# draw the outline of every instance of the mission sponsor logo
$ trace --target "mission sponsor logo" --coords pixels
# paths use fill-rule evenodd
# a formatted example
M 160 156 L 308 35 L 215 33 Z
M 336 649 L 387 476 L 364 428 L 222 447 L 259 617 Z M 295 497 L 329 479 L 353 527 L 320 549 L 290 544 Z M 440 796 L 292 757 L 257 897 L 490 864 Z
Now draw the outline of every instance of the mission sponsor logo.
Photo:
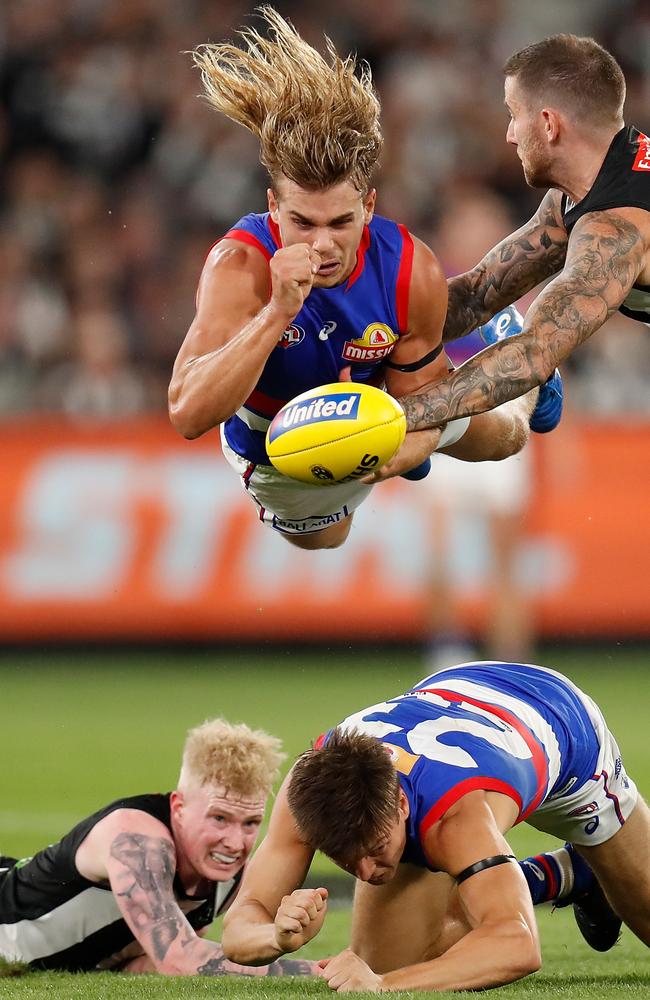
M 650 137 L 640 133 L 638 144 L 638 152 L 633 165 L 632 169 L 636 171 L 650 171 Z
M 340 420 L 349 419 L 353 420 L 357 418 L 361 397 L 359 392 L 330 394 L 326 397 L 321 396 L 304 403 L 297 403 L 284 409 L 273 421 L 269 430 L 269 440 L 272 441 L 291 430 L 324 421 Z
M 295 324 L 292 324 L 284 331 L 278 342 L 278 346 L 285 349 L 295 346 L 303 340 L 305 336 L 305 331 L 300 327 Z
M 389 355 L 392 351 L 399 338 L 386 324 L 378 323 L 371 323 L 364 331 L 361 337 L 345 342 L 342 353 L 343 359 L 351 362 L 378 361 Z

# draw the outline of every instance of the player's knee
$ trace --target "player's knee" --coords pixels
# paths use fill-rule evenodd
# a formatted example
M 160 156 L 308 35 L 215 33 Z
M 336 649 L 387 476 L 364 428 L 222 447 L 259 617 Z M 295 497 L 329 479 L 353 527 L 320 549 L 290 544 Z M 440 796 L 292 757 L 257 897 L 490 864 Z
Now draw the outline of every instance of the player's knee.
M 322 530 L 303 535 L 286 535 L 287 540 L 297 547 L 306 550 L 333 549 L 340 547 L 348 537 L 353 517 L 350 515 L 338 523 Z
M 513 414 L 508 427 L 503 434 L 495 437 L 492 461 L 501 461 L 520 452 L 529 439 L 530 431 L 528 419 L 522 414 Z

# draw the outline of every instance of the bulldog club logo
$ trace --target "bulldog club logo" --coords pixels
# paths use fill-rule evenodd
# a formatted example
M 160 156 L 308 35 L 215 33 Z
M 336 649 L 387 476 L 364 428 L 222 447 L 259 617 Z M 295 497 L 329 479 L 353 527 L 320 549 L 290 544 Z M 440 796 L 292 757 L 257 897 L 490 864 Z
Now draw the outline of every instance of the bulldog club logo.
M 376 322 L 367 326 L 362 335 L 358 338 L 346 341 L 343 348 L 342 355 L 343 359 L 350 362 L 378 361 L 388 356 L 392 351 L 399 338 L 386 324 Z
M 305 331 L 300 327 L 295 324 L 291 324 L 282 334 L 278 342 L 278 346 L 285 349 L 295 346 L 301 342 L 305 336 Z

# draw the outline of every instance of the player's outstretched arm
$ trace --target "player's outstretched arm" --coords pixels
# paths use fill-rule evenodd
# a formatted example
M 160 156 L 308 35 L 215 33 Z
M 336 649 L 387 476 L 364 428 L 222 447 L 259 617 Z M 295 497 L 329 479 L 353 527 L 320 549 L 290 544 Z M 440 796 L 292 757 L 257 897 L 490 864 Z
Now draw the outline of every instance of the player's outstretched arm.
M 190 924 L 178 905 L 173 890 L 176 862 L 175 846 L 167 828 L 156 819 L 141 811 L 124 809 L 112 813 L 97 825 L 78 851 L 77 866 L 82 873 L 93 880 L 107 878 L 123 917 L 142 948 L 143 954 L 127 964 L 123 971 L 137 973 L 154 971 L 166 975 L 282 975 L 311 974 L 313 963 L 285 961 L 261 968 L 247 968 L 228 961 L 225 957 L 221 945 L 204 939 Z
M 485 323 L 503 308 L 513 303 L 544 280 L 559 271 L 566 259 L 567 235 L 561 215 L 561 193 L 552 189 L 547 193 L 534 216 L 523 226 L 492 249 L 472 270 L 448 279 L 449 300 L 442 341 L 449 342 L 464 336 Z
M 204 267 L 198 289 L 196 315 L 176 359 L 169 389 L 169 414 L 173 426 L 186 438 L 195 438 L 232 416 L 251 393 L 269 356 L 286 328 L 297 314 L 310 291 L 321 257 L 306 244 L 297 244 L 277 251 L 269 265 L 258 249 L 226 238 L 211 251 Z
M 408 334 L 402 337 L 386 370 L 386 387 L 393 395 L 400 396 L 410 392 L 426 395 L 448 375 L 451 365 L 442 347 L 441 332 L 445 313 L 446 291 L 443 274 L 435 255 L 420 241 L 414 239 L 414 263 L 409 299 Z M 467 420 L 455 430 L 453 423 L 449 428 L 451 444 L 445 445 L 439 432 L 419 429 L 408 434 L 397 455 L 389 463 L 362 480 L 370 485 L 414 469 L 436 449 L 464 461 L 494 461 L 503 459 L 518 452 L 528 440 L 530 416 L 535 406 L 537 391 L 524 398 L 505 405 L 495 412 L 482 414 L 467 427 Z M 439 353 L 427 364 L 417 366 L 413 371 L 402 371 L 396 365 L 409 369 L 419 359 L 429 357 L 433 344 L 433 350 L 440 348 Z
M 424 392 L 401 399 L 410 430 L 434 427 L 454 419 L 487 411 L 508 400 L 516 398 L 545 382 L 576 347 L 590 337 L 622 303 L 641 270 L 648 243 L 644 230 L 646 213 L 637 209 L 617 209 L 585 215 L 572 230 L 564 270 L 544 288 L 528 311 L 522 332 L 485 349 L 460 367 L 447 378 Z
M 287 776 L 274 804 L 267 834 L 248 865 L 237 896 L 225 917 L 222 939 L 225 954 L 234 961 L 252 965 L 271 961 L 284 954 L 296 951 L 319 933 L 327 912 L 327 892 L 325 888 L 301 889 L 314 853 L 300 838 L 287 802 L 286 789 L 289 778 Z

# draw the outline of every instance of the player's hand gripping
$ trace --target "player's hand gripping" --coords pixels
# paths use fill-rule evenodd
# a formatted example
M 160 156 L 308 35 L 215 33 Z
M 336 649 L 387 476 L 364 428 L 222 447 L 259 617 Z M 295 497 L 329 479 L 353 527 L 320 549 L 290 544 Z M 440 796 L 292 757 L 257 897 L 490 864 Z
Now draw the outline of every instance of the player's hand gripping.
M 271 302 L 291 320 L 298 314 L 311 290 L 315 276 L 321 264 L 321 255 L 308 244 L 295 244 L 277 250 L 270 262 L 270 268 L 272 287 Z
M 338 955 L 332 958 L 319 961 L 320 971 L 319 975 L 326 980 L 330 988 L 338 992 L 382 992 L 382 982 L 381 977 L 374 973 L 368 965 L 350 949 L 346 949 Z
M 275 931 L 276 943 L 283 953 L 295 951 L 314 938 L 321 928 L 326 915 L 328 890 L 324 888 L 308 889 L 297 889 L 289 895 L 283 897 L 275 917 Z
M 401 447 L 393 458 L 389 462 L 361 480 L 364 483 L 372 485 L 393 477 L 399 476 L 421 464 L 435 449 L 442 433 L 442 428 L 436 428 L 419 431 L 408 432 Z

